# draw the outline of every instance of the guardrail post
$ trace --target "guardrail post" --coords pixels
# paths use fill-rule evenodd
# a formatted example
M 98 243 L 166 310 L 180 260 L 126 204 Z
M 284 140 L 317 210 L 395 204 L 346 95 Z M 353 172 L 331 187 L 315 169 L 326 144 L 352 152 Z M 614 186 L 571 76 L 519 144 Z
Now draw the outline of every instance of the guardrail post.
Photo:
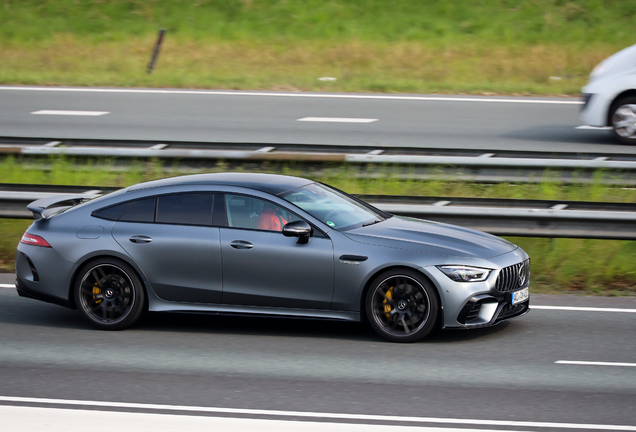
M 153 70 L 160 51 L 161 45 L 163 41 L 166 30 L 164 29 L 160 29 L 158 35 L 158 36 L 153 52 L 151 59 L 147 67 L 147 74 L 151 74 Z

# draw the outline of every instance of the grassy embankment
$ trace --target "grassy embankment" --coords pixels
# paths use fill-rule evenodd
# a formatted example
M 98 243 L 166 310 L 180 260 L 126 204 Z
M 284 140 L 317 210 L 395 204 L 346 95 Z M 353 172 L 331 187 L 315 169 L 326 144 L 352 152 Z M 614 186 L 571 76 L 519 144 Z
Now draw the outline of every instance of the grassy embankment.
M 594 65 L 610 54 L 636 42 L 632 29 L 636 13 L 636 2 L 620 0 L 498 0 L 464 1 L 306 0 L 153 0 L 0 0 L 0 84 L 175 87 L 333 91 L 504 94 L 577 94 Z M 155 73 L 147 75 L 145 69 L 159 27 L 168 31 Z M 338 78 L 332 83 L 317 80 L 325 76 Z
M 174 0 L 0 0 L 0 84 L 175 87 L 332 91 L 503 94 L 577 94 L 593 66 L 612 53 L 635 42 L 632 30 L 636 3 L 619 0 L 489 0 L 471 1 L 299 0 L 192 0 L 187 2 Z M 533 291 L 583 290 L 589 293 L 634 294 L 636 242 L 512 238 L 533 256 Z M 546 182 L 536 185 L 481 185 L 451 181 L 402 181 L 388 177 L 373 181 L 352 179 L 345 167 L 318 178 L 354 193 L 386 193 L 424 195 L 596 200 L 634 202 L 634 191 L 599 184 L 567 186 Z M 126 173 L 111 171 L 104 165 L 76 169 L 63 160 L 55 160 L 46 172 L 9 161 L 0 165 L 0 182 L 121 186 L 168 175 L 156 164 L 139 164 Z M 0 220 L 0 267 L 11 271 L 15 245 L 29 221 Z M 144 73 L 158 28 L 169 30 L 155 73 Z M 317 80 L 325 76 L 338 78 L 331 83 Z M 306 174 L 299 168 L 287 172 Z
M 533 293 L 553 293 L 574 292 L 609 295 L 636 295 L 636 270 L 633 264 L 636 260 L 636 241 L 623 241 L 529 238 L 509 238 L 524 249 L 532 256 L 532 275 Z M 386 177 L 372 180 L 356 179 L 347 167 L 333 168 L 321 177 L 303 171 L 302 166 L 290 167 L 278 167 L 277 172 L 315 178 L 353 193 L 364 194 L 385 194 L 447 196 L 499 197 L 508 198 L 633 202 L 636 198 L 636 189 L 602 185 L 598 182 L 591 184 L 559 185 L 548 181 L 537 184 L 476 184 L 454 181 L 399 180 L 391 176 L 391 167 L 386 167 Z M 159 162 L 143 163 L 134 163 L 130 169 L 116 169 L 106 164 L 75 165 L 70 159 L 52 158 L 46 170 L 25 162 L 17 163 L 10 157 L 0 164 L 3 182 L 103 186 L 126 186 L 134 183 L 180 174 L 173 168 L 169 175 Z M 0 271 L 12 271 L 16 245 L 21 235 L 32 221 L 26 220 L 12 220 L 0 219 Z M 216 170 L 221 171 L 227 170 L 220 162 Z

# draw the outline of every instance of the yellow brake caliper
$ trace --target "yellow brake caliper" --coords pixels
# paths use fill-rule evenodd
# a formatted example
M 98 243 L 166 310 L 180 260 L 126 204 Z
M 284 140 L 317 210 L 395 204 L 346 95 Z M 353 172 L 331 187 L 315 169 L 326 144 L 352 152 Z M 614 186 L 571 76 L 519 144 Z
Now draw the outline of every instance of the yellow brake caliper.
M 383 300 L 384 306 L 384 311 L 387 318 L 390 319 L 390 317 L 391 305 L 387 304 L 388 302 L 387 298 L 388 299 L 392 299 L 392 295 L 393 287 L 389 287 L 391 288 L 386 292 L 385 296 L 387 297 Z
M 100 303 L 103 300 L 101 299 L 95 299 L 95 296 L 100 294 L 101 293 L 101 289 L 98 287 L 97 286 L 97 282 L 95 282 L 95 285 L 92 290 L 93 297 L 95 301 L 96 304 Z

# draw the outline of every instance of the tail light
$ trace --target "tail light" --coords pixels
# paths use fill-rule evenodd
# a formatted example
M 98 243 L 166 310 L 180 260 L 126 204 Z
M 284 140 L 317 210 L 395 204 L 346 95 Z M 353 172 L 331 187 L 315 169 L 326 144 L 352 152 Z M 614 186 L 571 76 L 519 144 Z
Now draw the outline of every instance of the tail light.
M 36 246 L 47 247 L 51 248 L 50 244 L 43 238 L 39 236 L 27 233 L 25 233 L 22 237 L 20 243 L 25 244 Z

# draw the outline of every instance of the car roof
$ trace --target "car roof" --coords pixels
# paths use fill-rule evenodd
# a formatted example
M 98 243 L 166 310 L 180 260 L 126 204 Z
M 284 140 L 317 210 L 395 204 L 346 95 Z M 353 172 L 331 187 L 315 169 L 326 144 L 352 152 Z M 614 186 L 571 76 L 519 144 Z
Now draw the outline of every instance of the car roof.
M 145 189 L 159 187 L 190 185 L 222 185 L 243 187 L 258 190 L 276 195 L 308 184 L 313 183 L 313 181 L 297 177 L 270 174 L 252 173 L 210 173 L 206 174 L 200 174 L 183 176 L 152 181 L 131 186 L 126 190 L 130 192 Z

